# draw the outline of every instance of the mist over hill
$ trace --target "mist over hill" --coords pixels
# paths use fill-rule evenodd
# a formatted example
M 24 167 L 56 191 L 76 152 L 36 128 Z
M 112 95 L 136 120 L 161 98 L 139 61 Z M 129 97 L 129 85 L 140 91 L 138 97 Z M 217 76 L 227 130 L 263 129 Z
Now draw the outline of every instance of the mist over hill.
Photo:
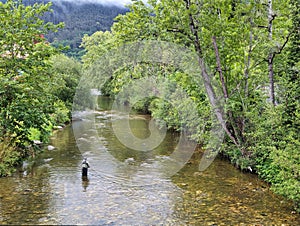
M 52 2 L 69 2 L 77 4 L 84 4 L 89 3 L 100 4 L 110 6 L 120 6 L 122 7 L 131 2 L 131 0 L 52 0 Z
M 128 10 L 123 6 L 131 0 L 52 0 L 52 12 L 47 13 L 44 17 L 45 21 L 57 24 L 60 22 L 65 22 L 65 27 L 56 33 L 45 34 L 47 39 L 55 46 L 61 45 L 71 47 L 64 52 L 69 56 L 80 58 L 83 53 L 83 49 L 80 48 L 81 41 L 84 34 L 90 35 L 97 31 L 105 31 L 110 30 L 116 16 L 120 14 L 125 14 Z M 35 3 L 46 3 L 50 0 L 23 0 L 23 4 L 28 5 L 32 5 Z M 4 0 L 0 0 L 2 2 L 7 2 Z
M 126 8 L 120 6 L 104 4 L 94 3 L 85 3 L 79 4 L 75 2 L 67 1 L 57 2 L 59 1 L 54 1 L 52 6 L 53 12 L 45 15 L 45 20 L 55 23 L 64 22 L 66 26 L 60 31 L 58 33 L 50 34 L 47 37 L 52 44 L 57 45 L 61 44 L 65 46 L 70 46 L 70 49 L 66 52 L 69 56 L 73 56 L 78 58 L 82 55 L 82 51 L 79 47 L 81 43 L 82 38 L 85 33 L 90 35 L 99 30 L 103 31 L 110 30 L 113 23 L 114 19 L 117 15 L 125 13 L 127 11 Z

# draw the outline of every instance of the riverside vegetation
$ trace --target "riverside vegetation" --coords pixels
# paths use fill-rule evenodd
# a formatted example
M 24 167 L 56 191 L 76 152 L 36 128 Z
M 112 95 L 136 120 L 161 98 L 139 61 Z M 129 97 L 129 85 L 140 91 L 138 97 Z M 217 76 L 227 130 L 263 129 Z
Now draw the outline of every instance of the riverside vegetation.
M 81 63 L 62 55 L 57 54 L 57 50 L 46 42 L 40 34 L 59 29 L 60 24 L 55 25 L 39 19 L 49 8 L 51 3 L 24 7 L 21 2 L 9 0 L 4 4 L 0 3 L 1 28 L 0 101 L 0 174 L 7 175 L 14 166 L 27 156 L 32 156 L 38 151 L 33 144 L 36 139 L 46 142 L 54 126 L 68 121 L 72 100 L 80 75 L 93 66 L 102 55 L 129 42 L 148 40 L 156 40 L 172 42 L 196 52 L 199 62 L 205 62 L 205 70 L 198 71 L 204 79 L 214 78 L 220 86 L 225 103 L 227 120 L 221 119 L 226 136 L 219 154 L 227 156 L 230 161 L 242 170 L 250 170 L 256 173 L 264 180 L 270 183 L 273 191 L 294 201 L 296 210 L 300 211 L 300 104 L 299 100 L 300 86 L 299 66 L 300 44 L 299 0 L 278 1 L 266 0 L 249 0 L 245 1 L 229 0 L 198 1 L 190 0 L 171 1 L 167 0 L 150 0 L 145 4 L 139 0 L 134 1 L 126 14 L 118 16 L 110 31 L 98 31 L 91 35 L 84 35 L 81 46 L 86 50 Z M 199 129 L 190 137 L 206 147 L 211 125 L 209 101 L 218 98 L 214 95 L 207 97 L 193 82 L 189 75 L 165 65 L 151 65 L 151 70 L 158 76 L 166 76 L 185 89 L 197 106 L 200 116 L 195 122 Z M 134 65 L 126 65 L 116 71 L 102 89 L 102 93 L 113 97 L 120 92 L 120 88 L 138 78 L 153 76 L 145 62 Z M 177 130 L 187 122 L 180 118 L 172 106 L 157 98 L 150 98 L 136 105 L 137 110 L 147 111 L 155 118 L 163 119 L 170 129 Z M 208 85 L 205 89 L 214 89 Z
M 56 31 L 64 25 L 62 24 L 45 23 L 40 17 L 51 8 L 51 3 L 45 4 L 35 4 L 31 6 L 24 6 L 21 1 L 14 1 L 10 0 L 5 3 L 0 3 L 0 16 L 1 20 L 0 39 L 0 80 L 1 78 L 0 88 L 0 175 L 3 176 L 11 174 L 15 166 L 28 156 L 34 156 L 39 149 L 36 141 L 46 143 L 53 129 L 57 126 L 66 123 L 70 121 L 70 111 L 73 101 L 73 97 L 81 71 L 81 67 L 80 63 L 63 55 L 60 55 L 58 50 L 51 46 L 43 36 L 50 31 Z

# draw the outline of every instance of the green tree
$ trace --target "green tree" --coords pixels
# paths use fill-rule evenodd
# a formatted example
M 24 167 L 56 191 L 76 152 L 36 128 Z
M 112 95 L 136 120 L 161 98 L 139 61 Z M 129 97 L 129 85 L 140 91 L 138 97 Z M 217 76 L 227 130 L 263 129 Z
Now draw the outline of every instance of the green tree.
M 104 32 L 100 31 L 96 31 L 92 36 L 84 35 L 84 36 L 80 47 L 84 48 L 86 50 L 86 54 L 82 57 L 82 61 L 85 68 L 92 65 L 97 60 L 103 55 L 116 46 L 116 40 L 112 33 L 108 31 Z
M 73 102 L 73 98 L 75 94 L 75 91 L 82 73 L 82 65 L 77 60 L 68 57 L 62 54 L 58 54 L 60 55 L 55 55 L 50 58 L 53 64 L 51 69 L 52 71 L 52 92 L 54 96 L 55 96 L 64 103 L 65 103 L 68 109 L 71 110 Z
M 162 40 L 176 43 L 190 49 L 197 54 L 200 71 L 207 93 L 206 97 L 199 93 L 193 79 L 183 73 L 171 71 L 166 73 L 190 94 L 197 104 L 199 110 L 205 117 L 213 109 L 227 135 L 223 150 L 223 154 L 229 157 L 231 161 L 241 168 L 256 172 L 267 181 L 273 184 L 273 190 L 299 203 L 299 183 L 299 79 L 299 16 L 298 11 L 299 1 L 292 0 L 283 2 L 267 0 L 260 1 L 254 0 L 241 1 L 229 0 L 205 0 L 201 1 L 191 0 L 172 1 L 166 0 L 151 0 L 146 4 L 138 0 L 133 2 L 128 13 L 117 17 L 112 29 L 110 40 L 118 46 L 128 42 L 134 42 L 138 40 Z M 149 106 L 153 115 L 163 119 L 174 128 L 179 124 L 174 109 L 164 103 L 154 100 Z M 112 90 L 118 92 L 125 83 L 129 83 L 135 75 L 131 70 L 130 73 L 116 73 L 107 86 Z M 93 45 L 98 45 L 99 53 L 105 52 L 105 42 L 96 42 L 90 46 L 87 55 L 93 51 Z M 221 113 L 222 109 L 218 104 L 217 100 L 221 94 L 225 100 L 226 118 Z M 209 121 L 206 117 L 195 121 L 202 128 L 209 130 Z M 200 130 L 191 136 L 199 141 L 203 135 Z M 213 81 L 217 81 L 218 87 L 223 92 L 218 92 L 213 85 Z M 207 105 L 209 101 L 211 108 Z M 144 75 L 148 73 L 138 73 Z
M 51 116 L 51 121 L 56 125 L 64 124 L 70 122 L 71 116 L 71 112 L 73 104 L 73 98 L 75 94 L 78 83 L 82 73 L 82 67 L 81 63 L 74 59 L 66 56 L 62 54 L 51 56 L 50 61 L 52 62 L 51 73 L 52 74 L 51 79 L 51 94 L 54 101 L 54 112 Z
M 278 128 L 276 131 L 281 132 L 280 137 L 281 139 L 276 146 L 278 148 L 269 155 L 272 161 L 271 166 L 277 169 L 277 173 L 270 181 L 273 185 L 273 189 L 274 191 L 287 197 L 294 201 L 300 213 L 300 134 L 300 100 L 299 96 L 300 90 L 300 65 L 299 61 L 300 53 L 299 54 L 300 48 L 299 42 L 300 34 L 300 12 L 299 14 L 300 1 L 290 1 L 291 17 L 293 24 L 290 30 L 290 45 L 288 49 L 289 50 L 287 62 L 287 67 L 282 76 L 280 84 L 283 90 L 281 93 L 281 106 L 277 108 L 277 115 L 282 119 L 278 121 Z
M 22 157 L 34 153 L 27 148 L 33 144 L 33 139 L 38 138 L 42 141 L 47 141 L 49 135 L 51 131 L 52 122 L 50 115 L 54 112 L 53 101 L 53 97 L 49 84 L 51 80 L 51 75 L 50 73 L 51 63 L 48 58 L 57 51 L 49 45 L 43 36 L 50 31 L 56 31 L 63 24 L 55 25 L 51 23 L 45 23 L 40 17 L 49 10 L 51 3 L 45 4 L 35 4 L 32 6 L 24 6 L 21 1 L 8 0 L 4 3 L 0 2 L 0 86 L 0 143 L 4 143 L 12 148 L 16 154 L 12 161 L 10 158 L 10 153 L 5 153 L 0 160 L 3 164 L 9 167 L 16 162 Z M 0 174 L 4 174 L 2 170 Z

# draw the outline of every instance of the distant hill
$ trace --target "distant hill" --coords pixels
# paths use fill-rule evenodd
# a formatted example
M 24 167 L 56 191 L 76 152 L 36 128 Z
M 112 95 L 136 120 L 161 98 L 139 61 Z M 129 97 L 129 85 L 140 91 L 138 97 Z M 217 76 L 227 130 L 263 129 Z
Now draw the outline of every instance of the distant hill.
M 83 55 L 83 50 L 79 47 L 81 43 L 81 40 L 84 34 L 88 34 L 90 35 L 99 30 L 103 31 L 110 30 L 113 23 L 114 19 L 117 15 L 126 13 L 128 10 L 125 8 L 112 5 L 111 6 L 92 3 L 77 4 L 70 1 L 57 0 L 53 2 L 52 8 L 53 12 L 51 13 L 47 13 L 44 18 L 46 22 L 52 22 L 56 24 L 60 22 L 65 22 L 65 27 L 57 33 L 50 34 L 46 34 L 47 39 L 55 46 L 61 45 L 66 46 L 70 46 L 70 49 L 66 51 L 66 54 L 75 58 L 79 58 Z M 50 0 L 23 0 L 23 4 L 27 5 L 31 5 L 35 3 L 46 3 Z M 0 0 L 0 1 L 5 2 L 5 0 Z

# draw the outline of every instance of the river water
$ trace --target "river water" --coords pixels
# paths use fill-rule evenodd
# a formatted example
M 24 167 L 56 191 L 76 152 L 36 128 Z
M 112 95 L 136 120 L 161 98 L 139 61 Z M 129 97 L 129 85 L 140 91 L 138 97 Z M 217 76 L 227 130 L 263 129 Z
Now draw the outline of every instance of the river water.
M 119 112 L 109 111 L 108 102 L 103 104 L 98 112 L 93 112 L 92 117 L 95 121 L 89 119 L 73 122 L 73 128 L 69 126 L 55 133 L 51 140 L 51 144 L 56 148 L 51 151 L 46 150 L 35 159 L 25 163 L 23 168 L 11 177 L 0 178 L 0 224 L 65 224 L 72 225 L 77 224 L 92 225 L 250 225 L 300 225 L 300 216 L 293 212 L 292 204 L 286 200 L 272 193 L 267 184 L 261 181 L 254 175 L 241 173 L 225 160 L 217 158 L 208 169 L 203 172 L 198 172 L 198 167 L 202 154 L 201 148 L 196 148 L 195 153 L 188 162 L 181 170 L 170 177 L 165 177 L 156 170 L 158 160 L 167 159 L 176 147 L 179 138 L 178 134 L 168 132 L 163 142 L 152 151 L 143 152 L 130 149 L 122 145 L 116 137 L 111 126 Z M 136 114 L 131 118 L 130 123 L 133 133 L 144 138 L 148 133 L 149 116 Z M 83 156 L 88 157 L 91 166 L 87 180 L 81 177 L 81 163 Z M 83 131 L 79 136 L 77 144 L 74 137 L 74 131 Z M 90 121 L 96 128 L 86 128 Z

